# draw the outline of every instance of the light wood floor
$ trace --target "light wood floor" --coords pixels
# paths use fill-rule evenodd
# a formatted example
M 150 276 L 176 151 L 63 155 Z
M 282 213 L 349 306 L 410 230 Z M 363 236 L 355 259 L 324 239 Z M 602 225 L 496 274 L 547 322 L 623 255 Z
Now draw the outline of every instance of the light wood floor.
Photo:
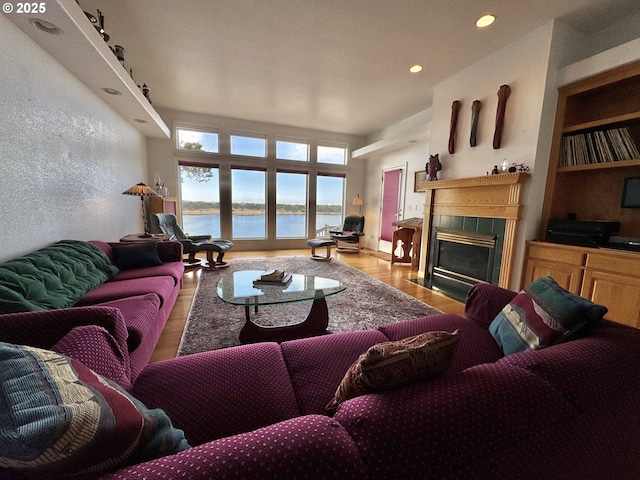
M 397 264 L 391 265 L 389 261 L 372 255 L 369 250 L 362 250 L 358 253 L 341 253 L 334 250 L 333 256 L 346 263 L 444 312 L 451 313 L 463 314 L 464 308 L 463 304 L 418 285 L 408 280 L 417 276 L 417 271 L 411 271 L 409 264 Z M 175 357 L 196 289 L 201 269 L 187 270 L 183 278 L 183 288 L 180 293 L 151 359 L 151 362 Z M 284 250 L 239 252 L 231 251 L 224 257 L 232 262 L 234 258 L 292 256 L 309 255 L 309 249 L 302 250 Z

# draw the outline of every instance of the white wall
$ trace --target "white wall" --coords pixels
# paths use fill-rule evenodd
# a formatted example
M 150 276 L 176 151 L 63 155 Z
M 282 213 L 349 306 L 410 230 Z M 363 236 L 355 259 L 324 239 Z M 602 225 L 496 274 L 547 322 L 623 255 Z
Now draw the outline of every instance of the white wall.
M 366 164 L 366 177 L 367 181 L 363 196 L 364 204 L 363 214 L 365 215 L 365 234 L 363 246 L 378 251 L 380 230 L 381 182 L 383 170 L 399 167 L 405 168 L 405 189 L 404 196 L 401 200 L 402 219 L 414 217 L 423 218 L 425 196 L 424 192 L 414 192 L 414 175 L 416 171 L 425 170 L 425 164 L 428 159 L 429 142 L 419 142 L 399 150 L 394 151 L 387 154 L 360 161 Z M 423 128 L 430 128 L 426 124 Z
M 140 202 L 137 197 L 123 196 L 122 192 L 139 181 L 146 181 L 146 147 L 144 137 L 51 57 L 4 16 L 0 16 L 0 41 L 4 49 L 0 61 L 0 111 L 3 119 L 0 123 L 0 222 L 0 262 L 39 248 L 64 238 L 117 240 L 125 234 L 141 231 Z

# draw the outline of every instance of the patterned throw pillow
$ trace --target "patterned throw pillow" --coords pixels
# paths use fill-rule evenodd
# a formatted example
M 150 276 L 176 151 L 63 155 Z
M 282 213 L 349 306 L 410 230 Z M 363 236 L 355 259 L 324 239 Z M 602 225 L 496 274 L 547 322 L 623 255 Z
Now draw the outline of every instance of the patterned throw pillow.
M 452 333 L 441 331 L 428 332 L 400 340 L 380 343 L 372 346 L 348 369 L 326 410 L 329 414 L 333 414 L 340 403 L 352 398 L 369 393 L 396 388 L 418 381 L 432 378 L 441 374 L 447 369 L 452 360 L 460 329 Z
M 29 477 L 61 478 L 81 475 L 92 476 L 127 465 L 142 462 L 181 451 L 189 447 L 181 430 L 173 428 L 166 414 L 160 410 L 150 410 L 114 383 L 98 375 L 77 361 L 51 351 L 0 342 L 0 477 L 4 468 Z
M 536 280 L 524 288 L 495 318 L 489 326 L 489 330 L 506 355 L 527 350 L 536 350 L 560 343 L 580 331 L 595 327 L 607 312 L 607 308 L 564 290 L 549 275 Z

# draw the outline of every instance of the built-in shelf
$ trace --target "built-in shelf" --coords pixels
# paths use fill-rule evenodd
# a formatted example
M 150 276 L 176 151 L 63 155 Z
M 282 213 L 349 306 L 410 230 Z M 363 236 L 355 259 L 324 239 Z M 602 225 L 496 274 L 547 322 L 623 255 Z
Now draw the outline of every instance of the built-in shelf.
M 560 167 L 556 168 L 558 173 L 567 172 L 572 172 L 590 170 L 598 170 L 616 168 L 626 168 L 636 166 L 640 166 L 640 159 L 634 159 L 632 160 L 627 160 L 611 162 L 583 165 L 579 165 Z
M 95 29 L 75 0 L 51 0 L 46 2 L 46 11 L 42 13 L 26 14 L 10 14 L 6 16 L 47 52 L 108 104 L 120 115 L 147 137 L 170 138 L 170 130 L 140 90 L 129 74 L 119 62 L 108 46 Z M 40 19 L 59 28 L 62 33 L 50 33 L 34 25 L 34 19 Z M 104 92 L 104 88 L 116 90 L 119 94 L 114 95 Z
M 636 120 L 640 120 L 640 112 L 629 113 L 610 117 L 602 119 L 582 123 L 561 129 L 563 134 L 578 132 L 585 130 L 601 127 L 605 127 L 609 128 L 612 126 L 623 123 Z

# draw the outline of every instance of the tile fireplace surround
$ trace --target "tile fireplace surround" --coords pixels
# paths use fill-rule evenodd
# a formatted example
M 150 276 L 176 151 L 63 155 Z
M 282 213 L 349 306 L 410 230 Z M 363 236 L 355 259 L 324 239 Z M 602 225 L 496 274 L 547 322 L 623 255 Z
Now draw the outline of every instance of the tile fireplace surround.
M 468 217 L 481 219 L 504 220 L 504 233 L 498 285 L 509 289 L 514 260 L 515 245 L 522 206 L 521 199 L 522 187 L 531 174 L 518 172 L 485 176 L 433 181 L 419 184 L 418 189 L 426 192 L 421 258 L 419 276 L 423 278 L 428 277 L 429 260 L 433 244 L 433 230 L 437 227 L 438 219 L 444 216 L 457 217 Z

